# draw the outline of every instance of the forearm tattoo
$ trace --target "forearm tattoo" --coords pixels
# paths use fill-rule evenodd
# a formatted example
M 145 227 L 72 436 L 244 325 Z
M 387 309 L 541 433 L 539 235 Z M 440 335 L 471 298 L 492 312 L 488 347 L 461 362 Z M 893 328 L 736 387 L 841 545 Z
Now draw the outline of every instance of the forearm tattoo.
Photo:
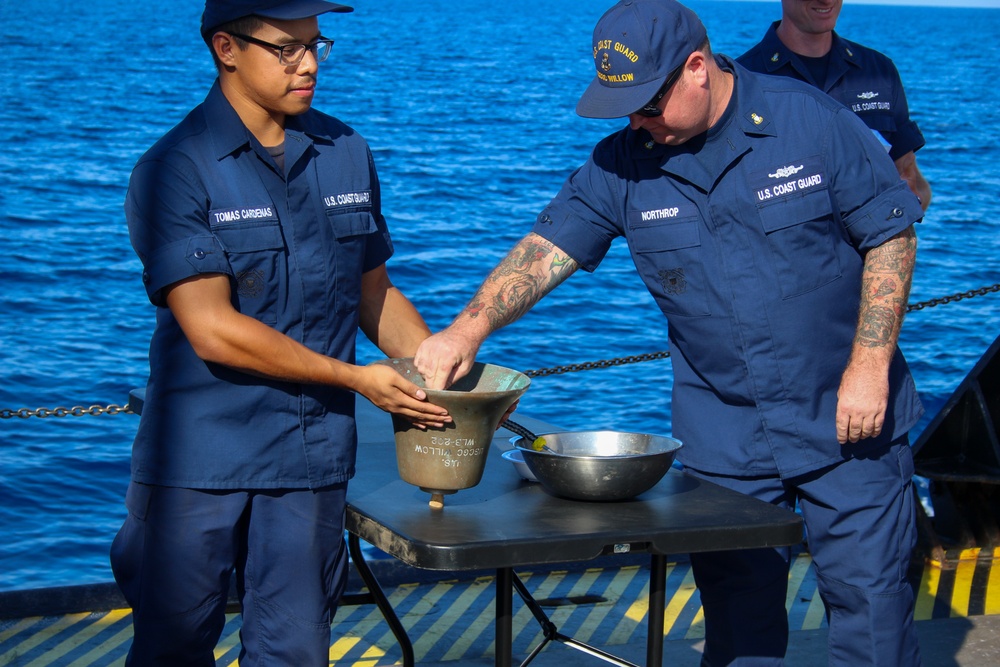
M 868 252 L 865 260 L 862 282 L 863 286 L 856 341 L 860 346 L 874 348 L 895 345 L 907 306 L 916 249 L 916 240 L 914 231 L 910 228 Z
M 576 269 L 577 265 L 572 259 L 555 252 L 553 244 L 541 239 L 527 238 L 518 243 L 493 271 L 474 296 L 466 308 L 466 314 L 473 319 L 484 313 L 489 320 L 491 330 L 496 330 L 516 320 Z

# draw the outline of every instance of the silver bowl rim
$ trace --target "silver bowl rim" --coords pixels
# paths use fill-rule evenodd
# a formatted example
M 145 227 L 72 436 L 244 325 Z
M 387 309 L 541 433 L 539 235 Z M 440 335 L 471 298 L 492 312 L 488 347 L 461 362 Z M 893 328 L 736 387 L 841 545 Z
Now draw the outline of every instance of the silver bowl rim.
M 683 446 L 682 442 L 671 436 L 634 432 L 607 430 L 593 430 L 589 431 L 560 431 L 536 434 L 537 437 L 544 437 L 548 435 L 560 435 L 564 434 L 583 435 L 591 435 L 609 433 L 617 435 L 661 438 L 671 441 L 674 446 L 659 451 L 617 455 L 584 455 L 542 450 L 537 450 L 529 446 L 523 446 L 517 443 L 526 439 L 521 436 L 517 436 L 511 439 L 511 443 L 515 449 L 534 455 L 572 460 L 588 461 L 592 460 L 599 461 L 632 460 L 667 455 L 675 455 Z
M 522 479 L 532 482 L 538 482 L 538 479 L 531 470 L 524 457 L 521 450 L 517 449 L 509 449 L 501 452 L 501 458 L 513 465 L 517 473 Z
M 524 459 L 521 448 L 512 449 L 506 450 L 501 453 L 502 458 L 513 463 L 524 463 Z

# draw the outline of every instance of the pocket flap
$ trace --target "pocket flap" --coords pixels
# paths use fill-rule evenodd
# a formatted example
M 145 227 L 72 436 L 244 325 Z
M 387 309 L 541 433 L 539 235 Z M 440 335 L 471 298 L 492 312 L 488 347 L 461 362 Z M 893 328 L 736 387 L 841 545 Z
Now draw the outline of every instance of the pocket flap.
M 353 236 L 369 234 L 376 232 L 377 228 L 373 215 L 367 211 L 355 211 L 355 212 L 328 213 L 327 216 L 330 222 L 336 238 L 341 239 Z
M 214 231 L 226 251 L 230 252 L 241 253 L 283 248 L 284 244 L 279 224 L 264 225 L 242 226 L 216 229 Z
M 662 224 L 635 227 L 631 229 L 629 240 L 635 252 L 640 253 L 660 252 L 700 246 L 700 236 L 699 221 L 696 217 Z
M 799 197 L 791 197 L 777 201 L 761 208 L 759 212 L 761 221 L 765 232 L 771 232 L 826 217 L 831 216 L 831 207 L 826 189 L 820 191 L 812 192 Z

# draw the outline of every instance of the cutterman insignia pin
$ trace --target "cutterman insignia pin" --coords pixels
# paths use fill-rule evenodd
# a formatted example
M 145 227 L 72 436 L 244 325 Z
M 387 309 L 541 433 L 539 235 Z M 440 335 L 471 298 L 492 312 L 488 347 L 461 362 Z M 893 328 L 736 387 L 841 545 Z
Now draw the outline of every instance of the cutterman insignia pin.
M 764 122 L 764 118 L 760 116 L 755 112 L 751 112 L 750 117 L 752 121 L 755 125 L 759 125 Z

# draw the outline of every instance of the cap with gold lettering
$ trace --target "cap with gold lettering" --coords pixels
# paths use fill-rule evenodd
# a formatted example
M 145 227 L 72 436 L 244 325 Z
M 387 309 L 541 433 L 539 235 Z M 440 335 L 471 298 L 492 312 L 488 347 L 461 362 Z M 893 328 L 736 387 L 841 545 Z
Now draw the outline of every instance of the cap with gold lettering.
M 674 0 L 621 0 L 601 17 L 593 33 L 593 54 L 597 74 L 575 107 L 580 116 L 592 118 L 617 118 L 629 115 L 650 101 L 666 81 L 668 75 L 686 61 L 689 55 L 700 47 L 706 36 L 706 29 L 695 13 Z

